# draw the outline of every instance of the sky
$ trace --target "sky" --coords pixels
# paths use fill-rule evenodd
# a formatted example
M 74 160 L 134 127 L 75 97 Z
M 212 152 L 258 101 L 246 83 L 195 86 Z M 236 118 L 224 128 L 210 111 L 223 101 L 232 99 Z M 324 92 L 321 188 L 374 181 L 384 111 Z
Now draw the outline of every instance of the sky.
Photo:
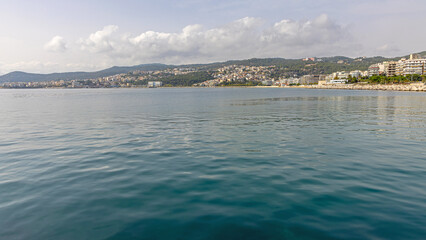
M 426 33 L 424 25 L 426 21 L 426 1 L 422 0 L 221 0 L 119 0 L 75 0 L 71 1 L 59 0 L 0 0 L 0 74 L 16 71 L 39 73 L 74 71 L 93 71 L 115 66 L 125 66 L 149 63 L 179 64 L 202 63 L 241 59 L 274 57 L 289 58 L 340 56 L 356 57 L 365 56 L 380 56 L 393 57 L 426 50 Z

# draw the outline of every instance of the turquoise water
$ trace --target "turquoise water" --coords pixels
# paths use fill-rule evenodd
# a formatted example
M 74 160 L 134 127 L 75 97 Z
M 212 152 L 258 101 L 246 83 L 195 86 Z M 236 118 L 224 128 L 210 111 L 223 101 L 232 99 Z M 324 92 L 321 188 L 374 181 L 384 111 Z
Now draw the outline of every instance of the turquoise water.
M 292 89 L 255 89 L 251 88 L 197 89 L 177 89 L 0 90 L 0 239 L 424 239 L 426 235 L 426 93 Z

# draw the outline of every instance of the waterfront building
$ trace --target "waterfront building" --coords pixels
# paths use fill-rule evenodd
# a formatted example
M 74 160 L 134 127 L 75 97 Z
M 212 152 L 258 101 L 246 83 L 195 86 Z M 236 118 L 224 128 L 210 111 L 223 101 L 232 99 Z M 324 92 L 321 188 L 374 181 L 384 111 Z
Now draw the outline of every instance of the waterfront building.
M 414 58 L 412 59 L 411 55 L 409 60 L 405 60 L 403 64 L 403 70 L 402 75 L 408 75 L 415 74 L 424 75 L 425 73 L 425 69 L 426 59 Z
M 362 77 L 363 73 L 359 70 L 354 70 L 356 71 L 351 71 L 349 74 L 350 76 L 354 78 L 358 78 Z
M 397 76 L 402 75 L 403 75 L 404 69 L 404 64 L 406 60 L 405 58 L 401 58 L 396 64 L 396 71 L 395 73 Z
M 362 72 L 362 77 L 368 77 L 369 75 L 369 74 L 368 70 Z
M 310 84 L 314 84 L 318 83 L 318 82 L 320 79 L 320 75 L 305 75 L 300 78 L 300 84 L 306 85 Z
M 339 72 L 335 72 L 331 74 L 326 77 L 326 80 L 331 81 L 329 80 L 343 79 L 347 79 L 347 78 L 350 74 L 349 72 L 341 71 Z
M 385 67 L 383 61 L 382 63 L 378 63 L 379 71 L 379 73 L 380 75 L 384 74 L 385 70 Z
M 325 80 L 320 80 L 318 83 L 319 86 L 326 85 L 327 83 L 327 81 Z
M 272 86 L 274 82 L 271 80 L 265 80 L 261 82 L 263 83 L 262 84 L 266 86 Z
M 396 75 L 397 69 L 397 62 L 393 61 L 386 61 L 388 62 L 383 62 L 384 70 L 384 74 L 389 77 L 394 76 Z
M 359 76 L 357 75 L 361 73 L 360 71 L 356 72 L 358 71 L 348 72 L 343 71 L 339 72 L 335 72 L 326 76 L 325 75 L 324 81 L 325 79 L 325 83 L 323 81 L 322 84 L 331 84 L 341 83 L 345 83 L 349 80 L 347 80 L 348 76 Z
M 280 80 L 280 82 L 281 86 L 294 85 L 300 84 L 300 80 L 299 78 L 295 78 L 292 77 L 288 78 Z
M 148 83 L 148 87 L 151 88 L 161 87 L 162 86 L 162 82 L 160 81 L 149 81 Z
M 333 79 L 332 81 L 331 79 L 329 83 L 332 84 L 344 84 L 348 82 L 348 80 L 346 79 Z
M 371 65 L 368 69 L 368 76 L 370 77 L 375 75 L 379 75 L 380 73 L 380 68 L 378 64 L 375 64 Z

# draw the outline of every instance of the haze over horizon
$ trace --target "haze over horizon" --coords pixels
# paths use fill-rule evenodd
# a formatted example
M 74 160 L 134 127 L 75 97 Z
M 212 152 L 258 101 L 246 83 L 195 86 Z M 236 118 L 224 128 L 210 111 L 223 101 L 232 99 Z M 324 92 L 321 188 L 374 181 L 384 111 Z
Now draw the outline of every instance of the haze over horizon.
M 45 0 L 34 2 L 20 0 L 0 2 L 0 27 L 3 31 L 0 37 L 0 74 L 16 71 L 43 73 L 73 71 L 94 71 L 117 65 L 134 65 L 155 62 L 169 64 L 203 63 L 236 59 L 276 57 L 289 58 L 298 58 L 314 56 L 323 57 L 340 55 L 352 57 L 363 56 L 381 56 L 392 57 L 425 50 L 424 43 L 426 32 L 422 31 L 421 24 L 426 22 L 426 17 L 423 13 L 426 8 L 426 2 L 418 0 L 399 1 L 395 0 L 361 0 L 356 2 L 345 0 L 289 0 L 283 1 L 273 0 L 255 1 L 251 0 L 207 1 L 192 0 L 174 1 L 161 0 L 153 2 L 129 0 L 117 2 L 101 0 L 64 2 Z

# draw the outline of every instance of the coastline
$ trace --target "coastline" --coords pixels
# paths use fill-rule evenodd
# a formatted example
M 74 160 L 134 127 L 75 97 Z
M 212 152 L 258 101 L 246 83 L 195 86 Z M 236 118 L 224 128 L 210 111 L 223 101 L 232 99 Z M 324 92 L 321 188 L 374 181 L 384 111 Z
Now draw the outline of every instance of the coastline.
M 405 91 L 426 92 L 426 83 L 413 83 L 409 84 L 353 84 L 338 84 L 316 85 L 310 85 L 288 86 L 282 86 L 284 87 L 276 86 L 225 86 L 203 87 L 186 86 L 164 87 L 157 87 L 160 88 L 294 88 L 317 89 L 327 89 L 350 90 L 368 90 L 391 91 Z M 131 89 L 148 89 L 148 87 L 129 87 L 107 88 L 68 88 L 60 87 L 38 88 L 4 88 L 0 87 L 0 90 L 5 89 L 124 89 L 122 88 Z
M 407 91 L 426 92 L 426 83 L 413 83 L 411 84 L 373 84 L 375 85 L 369 84 L 338 84 L 316 85 L 311 85 L 291 86 L 287 86 L 284 88 L 299 88 L 320 89 L 328 89 L 351 90 L 371 90 L 394 91 Z

